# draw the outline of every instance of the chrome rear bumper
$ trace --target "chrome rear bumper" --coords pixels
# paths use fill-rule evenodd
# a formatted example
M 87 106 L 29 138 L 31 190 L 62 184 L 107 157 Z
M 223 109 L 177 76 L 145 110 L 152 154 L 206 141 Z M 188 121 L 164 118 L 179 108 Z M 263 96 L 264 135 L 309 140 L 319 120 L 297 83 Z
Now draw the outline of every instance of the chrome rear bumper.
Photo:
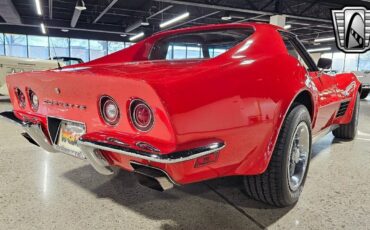
M 40 124 L 24 121 L 19 120 L 14 114 L 14 113 L 10 111 L 8 111 L 0 113 L 0 117 L 7 121 L 22 127 L 24 130 L 33 141 L 40 147 L 49 152 L 57 152 L 53 147 L 50 140 L 44 133 Z
M 164 154 L 153 153 L 139 150 L 125 146 L 116 145 L 109 143 L 89 140 L 82 136 L 78 142 L 78 145 L 89 162 L 98 172 L 105 175 L 109 175 L 113 173 L 109 163 L 100 151 L 107 151 L 116 153 L 127 156 L 148 160 L 154 162 L 169 164 L 177 163 L 187 161 L 219 151 L 225 147 L 225 143 L 222 141 L 216 141 L 203 146 L 187 150 Z M 37 123 L 27 122 L 22 121 L 17 118 L 12 111 L 8 111 L 0 113 L 0 117 L 4 118 L 11 123 L 21 126 L 32 140 L 40 147 L 49 152 L 58 152 L 52 141 L 50 139 L 49 135 L 46 135 L 41 125 Z
M 216 142 L 200 147 L 184 151 L 175 152 L 167 154 L 152 153 L 138 150 L 127 147 L 120 146 L 111 144 L 104 142 L 99 142 L 95 141 L 87 140 L 82 137 L 78 142 L 80 147 L 106 151 L 113 152 L 123 155 L 134 157 L 151 161 L 155 162 L 168 164 L 177 163 L 194 159 L 211 153 L 219 151 L 225 147 L 225 144 L 222 142 Z

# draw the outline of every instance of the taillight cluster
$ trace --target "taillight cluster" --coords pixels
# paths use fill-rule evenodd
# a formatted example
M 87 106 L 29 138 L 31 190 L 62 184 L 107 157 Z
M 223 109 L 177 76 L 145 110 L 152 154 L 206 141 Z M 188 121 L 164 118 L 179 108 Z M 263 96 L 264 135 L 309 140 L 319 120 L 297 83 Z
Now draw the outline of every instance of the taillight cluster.
M 30 89 L 28 91 L 28 95 L 30 102 L 30 103 L 32 110 L 36 112 L 37 110 L 38 112 L 39 104 L 39 99 L 37 95 L 36 96 L 35 92 Z
M 24 94 L 19 88 L 15 88 L 14 91 L 17 98 L 18 104 L 20 108 L 24 109 L 26 105 L 26 98 Z
M 145 132 L 149 131 L 152 127 L 154 122 L 154 118 L 152 110 L 146 102 L 140 99 L 133 99 L 130 103 L 128 108 L 130 121 L 136 130 L 140 131 Z M 109 125 L 113 126 L 117 125 L 120 119 L 120 110 L 118 105 L 112 97 L 106 96 L 102 96 L 99 101 L 99 107 L 101 116 L 104 122 Z
M 39 99 L 35 92 L 30 89 L 28 89 L 26 90 L 29 101 L 30 106 L 33 111 L 37 112 L 39 108 Z M 15 88 L 14 91 L 15 94 L 18 102 L 19 107 L 23 109 L 26 107 L 26 96 L 19 88 Z
M 136 129 L 137 129 L 144 132 L 149 131 L 152 127 L 154 122 L 153 115 L 151 108 L 142 100 L 138 99 L 134 99 L 130 104 L 130 106 L 129 111 L 131 120 Z
M 103 119 L 107 124 L 113 126 L 117 124 L 118 124 L 120 117 L 120 113 L 119 108 L 117 104 L 111 97 L 107 96 L 103 96 L 100 100 L 100 112 Z

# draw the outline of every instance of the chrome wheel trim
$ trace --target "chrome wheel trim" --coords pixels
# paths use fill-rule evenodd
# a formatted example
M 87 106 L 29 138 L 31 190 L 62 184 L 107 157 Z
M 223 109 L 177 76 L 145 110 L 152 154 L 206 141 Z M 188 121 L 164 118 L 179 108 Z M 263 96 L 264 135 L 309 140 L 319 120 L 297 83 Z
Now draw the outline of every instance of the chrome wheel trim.
M 309 158 L 310 144 L 310 135 L 309 128 L 306 122 L 302 121 L 303 122 L 299 123 L 294 132 L 292 142 L 291 140 L 289 151 L 289 155 L 288 162 L 289 164 L 287 169 L 288 173 L 288 181 L 289 187 L 292 191 L 296 191 L 301 185 L 306 171 Z

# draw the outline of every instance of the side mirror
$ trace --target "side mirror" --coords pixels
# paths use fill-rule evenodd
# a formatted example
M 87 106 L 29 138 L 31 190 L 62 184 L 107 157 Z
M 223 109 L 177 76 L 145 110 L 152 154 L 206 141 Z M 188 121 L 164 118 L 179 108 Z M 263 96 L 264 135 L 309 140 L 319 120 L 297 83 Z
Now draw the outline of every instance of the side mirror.
M 326 70 L 331 68 L 332 64 L 332 60 L 327 58 L 320 58 L 317 65 L 319 69 Z

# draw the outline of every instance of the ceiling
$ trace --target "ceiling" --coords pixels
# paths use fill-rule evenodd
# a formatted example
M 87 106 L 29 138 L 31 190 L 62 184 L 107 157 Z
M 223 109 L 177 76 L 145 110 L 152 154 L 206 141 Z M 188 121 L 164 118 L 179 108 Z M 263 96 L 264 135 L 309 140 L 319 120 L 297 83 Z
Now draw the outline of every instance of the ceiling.
M 173 18 L 184 12 L 190 12 L 190 17 L 169 28 L 177 28 L 198 25 L 217 23 L 223 23 L 243 21 L 257 21 L 268 22 L 271 15 L 280 14 L 287 14 L 287 24 L 292 25 L 290 31 L 298 35 L 307 46 L 313 46 L 313 40 L 318 37 L 324 37 L 333 36 L 333 29 L 330 9 L 341 9 L 348 4 L 364 6 L 370 8 L 370 0 L 293 0 L 170 0 L 85 0 L 86 10 L 82 11 L 75 27 L 70 26 L 77 0 L 40 0 L 43 13 L 40 17 L 37 13 L 34 0 L 4 0 L 7 4 L 6 8 L 0 6 L 0 31 L 18 33 L 40 34 L 39 26 L 41 22 L 45 24 L 50 35 L 55 36 L 60 36 L 116 40 L 126 40 L 129 36 L 143 31 L 147 35 L 160 31 L 159 24 L 163 21 Z M 125 33 L 128 27 L 140 21 L 148 21 L 150 25 L 140 27 L 132 31 Z M 226 22 L 220 18 L 226 15 L 231 15 L 232 19 Z M 67 33 L 61 31 L 61 29 L 70 29 Z M 121 37 L 122 34 L 127 34 L 127 37 Z

